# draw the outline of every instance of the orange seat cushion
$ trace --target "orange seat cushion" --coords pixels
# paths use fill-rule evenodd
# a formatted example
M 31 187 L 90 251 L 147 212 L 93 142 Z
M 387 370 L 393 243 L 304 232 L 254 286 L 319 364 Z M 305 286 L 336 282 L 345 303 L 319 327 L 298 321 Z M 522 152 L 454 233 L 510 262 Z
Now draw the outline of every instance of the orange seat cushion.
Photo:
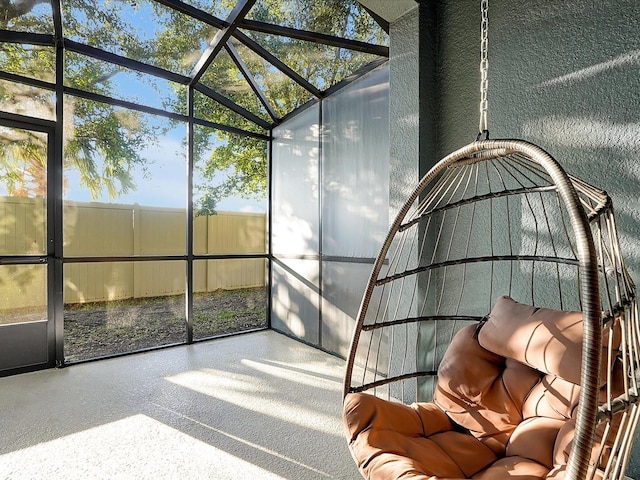
M 517 456 L 512 456 L 500 459 L 495 462 L 488 468 L 473 477 L 474 480 L 537 480 L 545 478 L 549 472 L 548 468 L 536 462 Z
M 352 455 L 366 479 L 421 479 L 538 480 L 548 478 L 562 480 L 574 429 L 575 408 L 578 401 L 582 343 L 582 318 L 580 313 L 536 308 L 516 302 L 508 297 L 500 297 L 485 322 L 463 328 L 455 335 L 440 364 L 433 402 L 406 405 L 362 393 L 348 394 L 345 399 L 343 419 Z
M 347 437 L 350 441 L 351 451 L 356 463 L 366 478 L 392 479 L 401 478 L 469 478 L 496 460 L 497 456 L 481 442 L 466 433 L 453 430 L 454 426 L 443 411 L 432 403 L 420 403 L 409 405 L 384 400 L 368 394 L 354 393 L 346 396 L 344 412 L 344 423 Z
M 456 334 L 440 365 L 434 401 L 455 423 L 466 429 L 474 436 L 491 448 L 497 455 L 502 456 L 511 432 L 522 420 L 522 406 L 526 396 L 541 379 L 541 373 L 516 361 L 505 358 L 487 350 L 480 346 L 476 337 L 476 325 L 463 328 Z
M 489 315 L 486 323 L 479 332 L 478 341 L 485 348 L 501 356 L 516 360 L 542 372 L 560 377 L 574 384 L 580 385 L 583 331 L 582 312 L 566 311 L 544 308 L 539 308 L 517 302 L 508 296 L 502 296 L 497 301 Z M 621 339 L 618 334 L 612 340 L 613 347 L 618 348 Z M 606 365 L 602 365 L 600 378 L 606 379 Z M 603 345 L 607 345 L 608 337 L 604 336 Z

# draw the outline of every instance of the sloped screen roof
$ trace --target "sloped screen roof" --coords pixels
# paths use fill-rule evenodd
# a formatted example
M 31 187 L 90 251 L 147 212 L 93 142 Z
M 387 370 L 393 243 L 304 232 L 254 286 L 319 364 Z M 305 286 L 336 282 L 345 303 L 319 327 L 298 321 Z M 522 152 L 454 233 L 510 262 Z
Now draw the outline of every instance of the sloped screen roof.
M 195 116 L 237 131 L 264 132 L 301 106 L 326 96 L 343 83 L 368 71 L 386 60 L 388 53 L 388 38 L 383 27 L 356 0 L 192 0 L 188 2 L 173 0 L 8 0 L 0 3 L 0 78 L 47 90 L 56 90 L 56 46 L 64 46 L 64 91 L 75 95 L 113 99 L 126 105 L 137 105 L 148 110 L 187 115 L 189 108 L 188 86 L 194 87 L 193 108 Z

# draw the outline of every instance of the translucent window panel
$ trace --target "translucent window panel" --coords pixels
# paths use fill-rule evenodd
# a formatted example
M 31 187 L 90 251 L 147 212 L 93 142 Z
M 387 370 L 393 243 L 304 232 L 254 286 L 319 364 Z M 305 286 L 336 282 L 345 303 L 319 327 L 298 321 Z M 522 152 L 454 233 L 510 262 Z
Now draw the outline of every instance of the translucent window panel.
M 9 0 L 2 3 L 2 7 L 0 7 L 0 29 L 15 31 L 50 34 L 53 34 L 54 30 L 53 21 L 53 16 L 51 4 L 48 0 L 40 2 L 26 2 L 15 0 Z
M 324 141 L 322 150 L 323 172 L 323 254 L 328 255 L 372 258 L 376 256 L 388 230 L 389 222 L 389 75 L 387 66 L 383 66 L 329 97 L 323 103 Z
M 201 339 L 261 328 L 267 328 L 267 307 L 268 303 L 266 285 L 267 268 L 265 258 L 248 259 L 199 260 L 194 262 L 193 334 L 195 339 Z
M 319 142 L 319 107 L 316 105 L 295 116 L 273 131 L 272 151 L 272 246 L 275 255 L 319 254 L 319 157 L 320 153 Z
M 47 274 L 47 265 L 6 265 L 0 266 L 0 325 L 30 322 L 47 320 L 47 288 L 46 284 Z
M 239 114 L 223 106 L 223 105 L 198 91 L 194 91 L 194 116 L 198 118 L 219 124 L 239 128 L 246 131 L 265 134 L 265 129 Z
M 238 68 L 227 51 L 223 49 L 209 67 L 200 80 L 201 83 L 235 102 L 235 103 L 267 121 L 271 121 L 271 118 L 262 104 L 252 89 L 247 80 Z
M 278 115 L 282 117 L 313 98 L 313 95 L 274 66 L 256 53 L 244 45 L 232 39 L 231 41 L 243 60 L 246 64 L 256 82 L 264 93 Z
M 100 61 L 74 52 L 65 51 L 65 85 L 83 90 L 108 96 L 113 98 L 169 111 L 186 114 L 186 86 L 132 70 L 107 62 Z
M 380 58 L 379 56 L 295 39 L 247 30 L 243 32 L 274 54 L 281 60 L 308 81 L 321 90 L 325 90 L 342 80 L 360 68 Z
M 138 0 L 134 2 L 113 2 L 106 0 L 98 0 L 90 3 L 63 2 L 64 20 L 64 34 L 68 38 L 126 57 L 183 74 L 189 74 L 217 32 L 216 28 L 192 18 L 162 4 L 148 0 Z
M 53 121 L 56 117 L 55 106 L 55 92 L 52 90 L 48 90 L 20 83 L 0 79 L 0 110 L 6 112 L 29 116 Z
M 388 44 L 388 36 L 384 31 L 356 0 L 314 0 L 313 2 L 292 0 L 277 2 L 266 0 L 258 0 L 246 17 L 254 20 L 304 30 L 312 31 L 371 43 Z
M 355 322 L 365 289 L 371 273 L 372 263 L 355 263 L 323 261 L 322 266 L 322 296 L 323 300 L 322 311 L 322 347 L 328 350 L 343 356 L 347 356 Z
M 312 344 L 318 345 L 319 341 L 320 322 L 319 315 L 320 300 L 318 284 L 319 274 L 319 260 L 297 260 L 289 259 L 274 261 L 272 267 L 272 279 L 271 294 L 272 300 L 271 325 L 273 329 L 283 332 L 306 341 Z
M 0 70 L 32 78 L 49 82 L 55 82 L 55 51 L 54 47 L 24 44 L 4 43 L 0 43 Z
M 195 221 L 194 250 L 196 254 L 215 253 L 264 253 L 266 249 L 266 229 L 267 141 L 199 126 L 194 129 L 195 138 L 193 184 L 193 200 Z
M 157 261 L 143 262 L 67 263 L 64 269 L 64 348 L 66 361 L 75 361 L 128 352 L 186 341 L 185 293 L 185 261 Z

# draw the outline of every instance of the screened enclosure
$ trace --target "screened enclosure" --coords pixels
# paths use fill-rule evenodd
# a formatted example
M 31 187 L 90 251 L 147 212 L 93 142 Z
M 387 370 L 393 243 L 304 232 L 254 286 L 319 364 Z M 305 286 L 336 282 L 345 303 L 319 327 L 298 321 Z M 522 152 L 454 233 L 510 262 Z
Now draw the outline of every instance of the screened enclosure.
M 242 331 L 272 327 L 323 348 L 344 354 L 365 277 L 388 223 L 388 66 L 388 25 L 354 0 L 256 0 L 172 1 L 47 0 L 34 2 L 8 1 L 0 6 L 0 325 L 0 370 L 3 374 L 200 340 Z

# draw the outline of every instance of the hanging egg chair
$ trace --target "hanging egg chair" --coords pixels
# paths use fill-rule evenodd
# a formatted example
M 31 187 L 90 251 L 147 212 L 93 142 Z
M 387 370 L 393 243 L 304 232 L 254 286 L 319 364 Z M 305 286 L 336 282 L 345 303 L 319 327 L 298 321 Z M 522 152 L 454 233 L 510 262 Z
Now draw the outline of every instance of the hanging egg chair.
M 638 419 L 638 389 L 640 358 L 640 336 L 635 288 L 622 259 L 611 198 L 606 193 L 566 173 L 557 161 L 541 148 L 523 140 L 489 140 L 486 129 L 486 86 L 481 104 L 481 138 L 442 159 L 423 177 L 396 217 L 377 258 L 358 313 L 345 375 L 343 419 L 350 451 L 365 479 L 450 479 L 454 478 L 501 479 L 623 479 L 628 462 Z M 486 82 L 486 44 L 484 40 L 482 68 Z M 483 36 L 486 40 L 486 5 L 483 1 Z

